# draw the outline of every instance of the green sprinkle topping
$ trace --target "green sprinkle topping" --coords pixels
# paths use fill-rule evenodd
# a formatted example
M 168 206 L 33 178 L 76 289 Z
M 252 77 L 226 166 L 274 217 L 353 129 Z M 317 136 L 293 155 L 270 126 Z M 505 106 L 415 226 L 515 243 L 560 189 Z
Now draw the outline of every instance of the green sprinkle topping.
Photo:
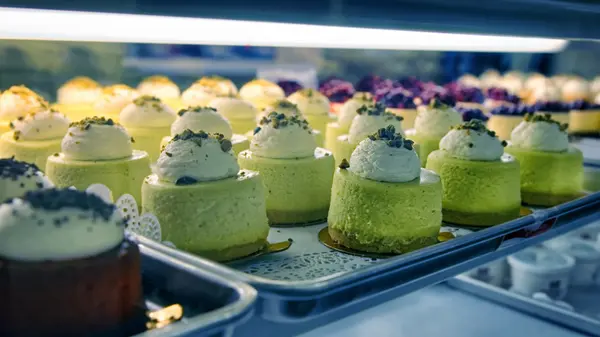
M 394 115 L 393 113 L 387 111 L 385 105 L 379 102 L 373 104 L 366 104 L 362 106 L 357 110 L 357 114 L 361 115 L 365 114 L 371 116 L 381 116 L 385 117 L 385 120 L 391 120 L 402 121 L 404 118 L 401 116 Z
M 295 114 L 299 114 L 299 110 L 296 104 L 293 103 L 286 99 L 279 99 L 281 100 L 277 100 L 272 106 L 272 109 L 276 111 L 279 110 L 293 110 Z
M 414 141 L 404 138 L 400 133 L 396 133 L 395 127 L 393 125 L 389 125 L 385 128 L 381 128 L 375 133 L 367 137 L 372 141 L 376 141 L 380 140 L 385 142 L 389 147 L 398 148 L 403 147 L 408 150 L 413 150 Z
M 487 133 L 489 136 L 493 137 L 497 137 L 496 133 L 495 132 L 488 129 L 485 125 L 483 121 L 477 119 L 473 119 L 471 120 L 463 123 L 452 127 L 452 129 L 457 130 L 467 130 L 467 133 L 471 132 L 469 131 L 474 131 L 483 133 Z
M 193 112 L 200 113 L 208 111 L 216 112 L 217 111 L 215 108 L 209 107 L 199 106 L 195 106 L 197 107 L 190 107 L 186 109 L 181 109 L 177 114 L 178 116 L 182 116 L 186 114 L 188 112 Z
M 90 117 L 84 118 L 84 119 L 77 122 L 73 122 L 68 126 L 71 127 L 78 127 L 82 130 L 89 130 L 89 128 L 93 125 L 105 125 L 110 126 L 119 125 L 121 124 L 116 123 L 111 119 L 106 119 L 105 117 L 101 117 L 93 116 L 95 117 Z
M 446 109 L 450 108 L 450 106 L 445 104 L 438 99 L 436 98 L 434 98 L 430 101 L 429 106 L 430 108 L 435 109 Z
M 557 121 L 552 119 L 551 114 L 542 114 L 526 113 L 524 119 L 527 122 L 535 123 L 533 122 L 544 122 L 548 123 L 555 124 L 559 127 L 560 131 L 561 131 L 565 132 L 568 128 L 568 124 L 567 123 L 561 124 L 561 123 Z
M 190 129 L 186 129 L 181 133 L 174 136 L 169 143 L 179 141 L 191 141 L 195 143 L 199 147 L 201 147 L 203 140 L 211 138 L 217 140 L 220 144 L 221 149 L 225 152 L 229 152 L 232 148 L 232 144 L 230 140 L 225 138 L 223 134 L 216 133 L 212 134 L 207 133 L 203 131 L 195 132 L 191 131 Z M 166 152 L 164 153 L 171 158 L 172 154 Z M 161 150 L 164 151 L 166 147 Z
M 309 132 L 310 133 L 312 132 L 307 121 L 301 117 L 296 115 L 286 116 L 285 114 L 274 111 L 261 119 L 259 123 L 261 125 L 271 125 L 273 128 L 277 129 L 281 127 L 286 127 L 292 125 L 296 125 Z M 259 127 L 258 133 L 262 129 Z
M 147 95 L 143 95 L 135 99 L 133 102 L 136 106 L 143 106 L 144 104 L 151 103 L 161 103 L 161 100 L 158 98 L 154 96 Z
M 19 130 L 13 132 L 13 140 L 17 141 L 19 140 L 21 135 L 21 131 L 17 131 Z
M 339 168 L 345 170 L 349 168 L 350 166 L 349 162 L 345 159 L 342 159 L 341 164 L 340 162 Z

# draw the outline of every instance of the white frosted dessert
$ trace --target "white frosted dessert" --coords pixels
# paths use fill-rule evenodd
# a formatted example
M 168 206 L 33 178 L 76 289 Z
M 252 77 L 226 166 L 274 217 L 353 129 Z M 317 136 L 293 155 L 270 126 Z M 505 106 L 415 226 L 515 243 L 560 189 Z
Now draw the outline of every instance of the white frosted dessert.
M 471 74 L 464 74 L 458 78 L 457 82 L 464 86 L 469 87 L 471 87 L 480 88 L 482 84 L 480 79 L 477 77 Z
M 544 80 L 539 86 L 532 88 L 528 97 L 527 98 L 528 103 L 532 104 L 539 101 L 546 102 L 554 102 L 562 100 L 562 93 L 560 89 L 556 86 L 549 80 Z
M 285 224 L 308 223 L 325 219 L 327 215 L 334 164 L 334 160 L 330 152 L 317 147 L 314 136 L 308 122 L 299 116 L 287 116 L 281 113 L 273 112 L 262 120 L 256 130 L 251 142 L 249 150 L 241 152 L 237 158 L 242 168 L 260 172 L 263 177 L 267 192 L 266 198 L 267 204 L 267 212 L 270 222 L 274 224 Z
M 61 141 L 69 126 L 70 122 L 65 115 L 52 110 L 46 110 L 40 112 L 30 113 L 11 122 L 10 125 L 11 131 L 5 133 L 0 136 L 0 158 L 5 157 L 13 157 L 18 160 L 36 164 L 39 168 L 45 168 L 47 157 L 54 153 L 60 152 L 61 146 Z
M 228 120 L 234 133 L 243 135 L 254 129 L 256 125 L 256 117 L 258 114 L 258 110 L 250 103 L 236 97 L 227 96 L 229 97 L 219 97 L 210 101 L 208 105 L 216 110 L 220 114 Z
M 514 156 L 520 163 L 521 178 L 520 179 L 522 199 L 524 203 L 542 206 L 551 206 L 575 199 L 582 195 L 584 174 L 582 152 L 574 146 L 570 146 L 567 133 L 567 126 L 552 119 L 551 114 L 539 115 L 527 114 L 522 122 L 512 131 L 510 145 L 506 148 L 506 152 Z
M 572 257 L 575 261 L 575 265 L 571 273 L 570 283 L 574 286 L 583 287 L 588 287 L 596 285 L 598 280 L 598 274 L 600 270 L 600 252 L 593 243 L 582 239 L 570 236 L 565 236 L 544 242 L 544 246 L 558 252 Z
M 154 173 L 145 179 L 142 189 L 142 210 L 156 215 L 161 223 L 163 238 L 173 243 L 178 248 L 219 261 L 226 261 L 252 254 L 265 246 L 269 229 L 266 215 L 263 183 L 257 172 L 244 170 L 240 171 L 230 140 L 220 134 L 209 134 L 203 131 L 196 133 L 186 129 L 183 133 L 178 134 L 165 146 L 154 168 Z
M 460 113 L 454 108 L 444 104 L 437 100 L 432 100 L 428 106 L 423 106 L 419 107 L 417 115 L 415 119 L 414 129 L 407 130 L 407 135 L 419 145 L 419 156 L 421 161 L 421 165 L 425 167 L 428 155 L 439 148 L 439 142 L 448 132 L 453 127 L 462 123 L 462 118 Z
M 43 98 L 33 91 L 26 87 L 21 85 L 22 86 L 13 86 L 0 94 L 0 134 L 10 131 L 9 123 L 14 120 L 25 116 L 30 113 L 34 113 L 48 109 L 48 103 Z
M 285 98 L 285 91 L 275 83 L 262 79 L 255 79 L 245 84 L 240 88 L 239 95 L 242 99 L 250 102 L 260 111 L 264 109 L 278 100 Z
M 181 110 L 177 114 L 178 116 L 171 126 L 171 136 L 163 137 L 160 146 L 160 150 L 176 135 L 188 130 L 195 132 L 203 131 L 209 133 L 222 134 L 226 138 L 232 140 L 234 152 L 238 153 L 248 148 L 249 144 L 248 140 L 245 135 L 234 134 L 231 125 L 228 120 L 220 114 L 215 108 L 209 107 L 191 107 Z
M 121 123 L 126 129 L 129 135 L 136 139 L 133 148 L 147 152 L 152 163 L 158 158 L 162 139 L 170 135 L 171 130 L 171 126 L 177 117 L 176 113 L 166 104 L 156 97 L 144 95 L 137 98 L 122 110 L 119 117 Z
M 102 94 L 102 88 L 100 84 L 88 77 L 80 76 L 72 79 L 63 84 L 57 91 L 57 102 L 54 106 L 55 109 L 64 113 L 72 120 L 80 120 L 87 117 L 92 117 L 94 114 L 94 104 L 98 101 Z
M 392 125 L 377 131 L 361 141 L 351 155 L 349 163 L 344 160 L 334 175 L 331 204 L 328 216 L 328 231 L 333 240 L 344 246 L 357 250 L 378 253 L 404 253 L 436 243 L 441 223 L 442 187 L 440 179 L 435 173 L 421 168 L 419 158 L 413 147 L 413 141 L 404 138 Z
M 114 121 L 118 121 L 119 115 L 123 108 L 129 104 L 140 95 L 138 92 L 129 86 L 122 84 L 117 84 L 109 86 L 103 88 L 101 96 L 97 100 L 94 105 L 94 116 L 98 116 L 112 119 Z
M 508 262 L 511 268 L 511 274 L 512 286 L 510 290 L 527 296 L 531 296 L 535 293 L 542 292 L 554 299 L 562 299 L 567 293 L 570 282 L 570 275 L 576 262 L 572 257 L 539 247 L 530 247 L 508 257 Z
M 591 93 L 589 83 L 585 79 L 579 78 L 573 78 L 566 81 L 562 86 L 562 99 L 567 102 L 571 102 L 579 100 L 589 100 Z
M 376 132 L 380 129 L 385 128 L 390 125 L 394 127 L 397 133 L 403 134 L 401 124 L 403 117 L 395 115 L 387 110 L 387 109 L 382 103 L 377 103 L 373 105 L 363 105 L 357 110 L 350 126 L 348 134 L 343 135 L 338 137 L 333 145 L 331 150 L 334 156 L 337 166 L 344 159 L 348 160 L 356 147 L 359 143 L 370 135 Z
M 444 195 L 443 202 L 444 221 L 458 224 L 478 226 L 491 226 L 515 219 L 519 216 L 521 204 L 519 162 L 511 156 L 503 154 L 506 142 L 500 141 L 494 132 L 487 129 L 482 121 L 474 119 L 452 128 L 439 142 L 439 149 L 430 153 L 425 167 L 441 175 Z
M 354 118 L 357 114 L 358 109 L 365 105 L 373 105 L 374 100 L 371 94 L 367 92 L 360 92 L 355 94 L 352 98 L 343 103 L 338 112 L 337 117 L 337 121 L 328 123 L 325 132 L 325 148 L 332 149 L 337 138 L 342 135 L 349 133 L 350 127 Z
M 181 108 L 181 103 L 180 99 L 181 93 L 180 88 L 172 81 L 168 77 L 155 75 L 156 76 L 151 76 L 144 79 L 138 84 L 137 91 L 142 95 L 146 95 L 156 97 L 158 98 L 172 109 L 176 110 Z
M 487 88 L 496 87 L 502 78 L 500 74 L 497 70 L 493 69 L 488 69 L 481 74 L 479 78 L 480 78 L 481 84 L 483 88 Z
M 94 117 L 85 119 L 71 124 L 61 143 L 61 152 L 48 157 L 46 168 L 46 173 L 50 179 L 57 187 L 68 187 L 73 186 L 79 189 L 84 189 L 93 184 L 100 183 L 106 185 L 112 192 L 116 199 L 124 194 L 131 194 L 136 200 L 140 200 L 140 190 L 143 178 L 150 172 L 150 161 L 147 152 L 132 149 L 134 141 L 123 126 L 103 117 Z
M 327 124 L 335 120 L 334 116 L 329 114 L 330 107 L 330 103 L 327 97 L 322 94 L 318 91 L 313 89 L 301 89 L 292 94 L 288 98 L 288 100 L 297 106 L 303 116 L 309 123 L 314 130 L 319 132 L 325 135 Z M 323 146 L 322 138 L 318 145 Z
M 53 185 L 49 179 L 39 169 L 36 165 L 20 161 L 10 158 L 0 159 L 0 203 L 12 198 L 20 197 L 29 191 L 52 187 Z

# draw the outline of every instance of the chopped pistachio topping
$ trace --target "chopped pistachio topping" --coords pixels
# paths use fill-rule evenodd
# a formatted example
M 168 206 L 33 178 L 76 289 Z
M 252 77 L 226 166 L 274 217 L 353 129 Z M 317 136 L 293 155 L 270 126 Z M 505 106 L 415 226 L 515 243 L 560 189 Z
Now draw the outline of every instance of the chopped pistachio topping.
M 228 139 L 225 138 L 223 134 L 216 133 L 212 134 L 207 133 L 203 131 L 194 132 L 188 128 L 181 133 L 174 136 L 169 143 L 179 141 L 190 141 L 194 142 L 197 146 L 201 147 L 203 139 L 210 139 L 208 138 L 216 139 L 220 144 L 221 149 L 225 152 L 229 152 L 232 147 L 232 142 Z M 170 153 L 164 152 L 167 156 L 171 157 Z M 164 151 L 165 147 L 161 150 Z
M 87 117 L 77 122 L 73 122 L 68 126 L 71 127 L 78 127 L 82 130 L 89 130 L 92 125 L 107 125 L 109 126 L 118 125 L 120 124 L 116 123 L 111 119 L 107 119 L 104 117 L 99 117 L 95 116 L 93 117 Z
M 307 97 L 311 97 L 315 95 L 315 93 L 314 89 L 310 88 L 304 88 L 306 89 L 302 89 L 299 91 L 303 96 Z
M 293 103 L 286 99 L 280 99 L 275 102 L 272 107 L 274 110 L 283 109 L 292 109 L 295 111 L 299 111 L 297 105 Z
M 401 116 L 394 115 L 393 113 L 387 111 L 385 105 L 379 102 L 373 104 L 366 104 L 362 106 L 357 110 L 357 114 L 361 115 L 365 114 L 371 116 L 384 116 L 386 120 L 390 120 L 394 119 L 401 122 L 404 118 Z
M 527 122 L 535 123 L 533 122 L 544 122 L 558 125 L 560 131 L 566 132 L 568 128 L 568 124 L 564 122 L 564 124 L 552 119 L 551 114 L 542 114 L 526 113 L 524 119 Z
M 178 116 L 182 116 L 186 114 L 188 112 L 194 112 L 199 113 L 206 112 L 207 110 L 215 112 L 217 111 L 216 109 L 211 107 L 196 106 L 194 107 L 190 107 L 186 109 L 181 109 L 178 113 L 177 112 Z
M 432 98 L 429 104 L 429 106 L 430 108 L 435 109 L 446 109 L 450 108 L 450 106 L 446 104 L 445 104 L 440 100 L 436 98 Z
M 345 159 L 342 159 L 341 164 L 340 162 L 339 168 L 344 170 L 350 167 L 350 166 L 349 162 Z
M 396 133 L 395 127 L 393 125 L 389 125 L 385 128 L 381 128 L 375 133 L 367 137 L 371 140 L 374 141 L 380 140 L 385 142 L 389 147 L 399 148 L 403 147 L 408 150 L 413 150 L 414 141 L 404 138 L 401 133 Z
M 473 119 L 471 120 L 463 123 L 452 127 L 452 129 L 459 130 L 465 130 L 469 131 L 470 130 L 483 133 L 486 133 L 492 137 L 496 137 L 496 133 L 495 132 L 488 129 L 485 125 L 483 121 L 477 119 Z
M 158 98 L 154 96 L 148 95 L 144 95 L 137 98 L 133 101 L 134 104 L 138 106 L 141 106 L 147 103 L 161 103 L 161 100 Z
M 277 129 L 281 127 L 286 127 L 290 125 L 297 125 L 303 129 L 311 133 L 312 131 L 307 121 L 300 117 L 295 115 L 290 116 L 286 116 L 285 114 L 274 111 L 261 119 L 259 123 L 261 125 L 271 125 L 273 128 Z M 259 128 L 258 132 L 261 130 Z

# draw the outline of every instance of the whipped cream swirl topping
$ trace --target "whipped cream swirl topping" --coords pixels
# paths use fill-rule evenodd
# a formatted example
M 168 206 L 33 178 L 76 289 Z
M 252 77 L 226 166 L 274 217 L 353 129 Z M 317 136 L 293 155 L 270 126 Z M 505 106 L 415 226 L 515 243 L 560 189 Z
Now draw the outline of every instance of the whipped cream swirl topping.
M 125 222 L 120 213 L 114 205 L 107 203 L 96 195 L 71 189 L 52 189 L 28 192 L 23 197 L 10 200 L 0 205 L 0 256 L 13 260 L 24 261 L 55 261 L 79 259 L 97 255 L 111 250 L 120 245 L 124 239 Z
M 76 77 L 65 83 L 58 89 L 57 96 L 58 103 L 63 104 L 92 104 L 98 100 L 102 93 L 102 88 L 97 82 L 88 77 L 80 76 L 82 77 Z
M 139 96 L 138 92 L 132 88 L 126 85 L 122 84 L 117 84 L 103 88 L 102 93 L 100 97 L 96 102 L 94 106 L 95 109 L 102 113 L 119 113 L 126 105 L 130 103 Z
M 48 109 L 48 103 L 43 98 L 33 91 L 26 87 L 21 85 L 22 86 L 13 86 L 0 94 L 0 120 L 10 121 L 26 115 L 30 113 L 34 113 Z
M 12 158 L 0 159 L 0 202 L 12 198 L 19 197 L 29 191 L 52 187 L 53 185 L 50 181 L 39 169 L 36 165 L 20 161 L 17 161 Z
M 240 97 L 251 102 L 255 100 L 255 99 L 268 98 L 276 100 L 285 98 L 285 93 L 281 87 L 274 83 L 263 79 L 255 79 L 243 85 L 239 92 Z
M 350 171 L 363 178 L 377 181 L 388 182 L 408 182 L 420 177 L 421 167 L 419 158 L 413 147 L 413 141 L 403 138 L 402 134 L 396 132 L 394 127 L 391 125 L 387 127 L 380 129 L 366 139 L 360 142 L 356 149 L 352 153 L 349 164 Z
M 13 132 L 13 136 L 14 140 L 33 141 L 41 141 L 62 138 L 67 131 L 70 123 L 66 116 L 53 110 L 48 110 L 40 112 L 27 114 L 25 117 L 20 117 L 9 124 Z
M 214 99 L 210 101 L 209 106 L 217 110 L 217 112 L 229 120 L 242 120 L 255 119 L 258 113 L 257 109 L 250 103 L 241 99 L 234 97 L 220 97 Z
M 145 95 L 137 98 L 131 103 L 126 106 L 120 113 L 119 120 L 122 125 L 126 127 L 140 127 L 144 128 L 165 127 L 170 126 L 176 119 L 176 114 L 170 107 L 163 103 L 159 98 L 152 96 Z
M 223 134 L 227 139 L 231 139 L 232 133 L 232 129 L 230 124 L 223 116 L 218 113 L 216 109 L 209 107 L 191 107 L 187 109 L 180 110 L 177 114 L 177 118 L 171 127 L 171 135 L 174 136 L 183 132 L 188 129 L 197 132 L 202 130 L 209 133 L 214 133 Z
M 164 100 L 165 99 L 174 99 L 179 98 L 180 94 L 180 90 L 178 86 L 167 77 L 163 76 L 150 76 L 142 81 L 138 86 L 137 89 L 140 94 L 145 95 L 154 96 Z
M 162 151 L 159 158 L 153 168 L 154 173 L 158 176 L 160 180 L 173 183 L 177 185 L 187 185 L 205 181 L 214 181 L 236 176 L 239 170 L 237 159 L 232 150 L 232 142 L 221 134 L 209 134 L 203 131 L 196 133 L 190 130 L 186 130 L 174 136 Z
M 428 106 L 420 108 L 415 120 L 414 129 L 419 134 L 434 138 L 441 138 L 448 133 L 451 128 L 462 123 L 462 118 L 459 112 L 455 109 L 436 100 L 432 100 Z
M 303 89 L 296 92 L 289 96 L 288 100 L 293 103 L 296 104 L 303 115 L 328 115 L 330 107 L 330 103 L 327 97 L 319 92 L 319 91 L 308 88 L 309 89 Z
M 387 111 L 385 105 L 377 103 L 374 105 L 364 105 L 358 109 L 349 129 L 348 141 L 352 144 L 357 144 L 380 129 L 392 125 L 398 133 L 403 134 L 401 124 L 403 117 L 395 115 Z
M 289 116 L 282 113 L 275 112 L 271 112 L 268 116 L 263 118 L 260 122 L 258 127 L 254 131 L 254 135 L 250 144 L 250 149 L 254 155 L 261 157 L 281 159 L 304 158 L 314 156 L 314 152 L 317 146 L 312 130 L 309 126 L 307 121 L 298 116 Z
M 338 120 L 339 126 L 343 129 L 349 129 L 355 116 L 357 115 L 357 110 L 366 105 L 370 105 L 374 104 L 374 98 L 370 93 L 366 92 L 358 92 L 350 99 L 343 104 L 338 114 Z
M 540 115 L 542 114 L 526 114 L 524 120 L 511 132 L 511 145 L 517 147 L 546 152 L 563 152 L 568 150 L 569 144 L 567 132 L 568 124 L 562 124 L 552 119 L 550 114 Z
M 480 161 L 495 161 L 500 160 L 504 152 L 505 141 L 500 141 L 494 132 L 487 129 L 482 121 L 475 119 L 461 124 L 452 128 L 441 140 L 439 144 L 440 149 L 444 151 L 452 157 L 465 160 Z
M 110 160 L 126 158 L 132 155 L 132 144 L 134 141 L 129 135 L 123 126 L 114 122 L 112 119 L 107 119 L 103 117 L 94 117 L 90 118 L 86 118 L 78 122 L 71 123 L 67 133 L 63 139 L 61 145 L 64 158 L 68 160 L 88 161 L 103 160 Z

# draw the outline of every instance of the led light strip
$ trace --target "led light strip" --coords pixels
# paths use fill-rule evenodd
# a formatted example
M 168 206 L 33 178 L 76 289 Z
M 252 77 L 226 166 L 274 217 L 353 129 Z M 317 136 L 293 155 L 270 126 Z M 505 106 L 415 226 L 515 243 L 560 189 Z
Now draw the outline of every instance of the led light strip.
M 6 8 L 0 6 L 0 39 L 79 41 L 175 44 L 230 45 L 358 49 L 409 50 L 464 51 L 506 52 L 555 52 L 565 47 L 568 41 L 557 39 L 461 34 L 345 27 L 213 19 L 123 14 Z

